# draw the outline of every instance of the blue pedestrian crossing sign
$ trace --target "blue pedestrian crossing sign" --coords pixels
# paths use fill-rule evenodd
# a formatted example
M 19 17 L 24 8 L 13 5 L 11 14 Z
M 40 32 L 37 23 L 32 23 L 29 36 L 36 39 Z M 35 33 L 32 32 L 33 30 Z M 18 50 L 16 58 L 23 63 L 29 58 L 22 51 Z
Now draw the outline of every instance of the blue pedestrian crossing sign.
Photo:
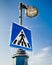
M 13 47 L 23 49 L 28 50 L 32 50 L 32 43 L 31 34 L 31 30 L 28 29 L 15 23 L 13 23 L 12 26 L 11 37 L 10 42 L 10 46 Z

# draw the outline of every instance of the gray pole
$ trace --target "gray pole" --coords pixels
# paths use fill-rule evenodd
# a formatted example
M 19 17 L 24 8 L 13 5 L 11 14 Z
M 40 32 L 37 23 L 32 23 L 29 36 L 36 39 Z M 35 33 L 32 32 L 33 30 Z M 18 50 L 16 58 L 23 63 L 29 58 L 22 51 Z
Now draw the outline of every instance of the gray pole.
M 16 63 L 14 64 L 19 65 L 28 65 L 28 60 L 29 56 L 27 55 L 25 50 L 21 49 L 18 49 L 17 51 L 12 58 L 14 58 L 12 59 L 16 58 Z M 22 3 L 20 3 L 20 13 L 19 11 L 20 15 L 19 17 L 20 21 L 19 20 L 20 24 L 21 26 L 22 24 Z
M 20 3 L 19 8 L 20 13 L 19 11 L 20 17 L 19 15 L 20 22 L 19 20 L 21 26 L 22 24 L 22 3 Z

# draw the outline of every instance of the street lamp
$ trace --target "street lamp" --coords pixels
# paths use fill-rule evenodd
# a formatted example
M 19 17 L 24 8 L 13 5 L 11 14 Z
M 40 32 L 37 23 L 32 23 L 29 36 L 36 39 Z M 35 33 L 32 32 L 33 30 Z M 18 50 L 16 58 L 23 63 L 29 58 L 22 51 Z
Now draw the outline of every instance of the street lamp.
M 20 17 L 19 15 L 20 21 L 20 25 L 22 25 L 22 9 L 25 9 L 25 13 L 27 16 L 32 18 L 33 17 L 37 16 L 38 12 L 38 9 L 36 7 L 32 7 L 24 5 L 25 4 L 20 3 L 20 8 L 19 6 L 20 10 Z
M 28 60 L 29 56 L 27 55 L 25 50 L 21 49 L 18 49 L 17 51 L 12 58 L 14 59 L 15 57 L 16 61 L 16 65 L 28 65 Z M 26 6 L 24 4 L 20 3 L 19 9 L 20 7 L 19 11 L 20 9 L 20 17 L 19 15 L 20 22 L 19 20 L 20 24 L 21 26 L 22 24 L 22 9 L 25 9 L 25 12 L 27 16 L 32 18 L 33 17 L 37 15 L 38 13 L 38 12 L 37 8 Z

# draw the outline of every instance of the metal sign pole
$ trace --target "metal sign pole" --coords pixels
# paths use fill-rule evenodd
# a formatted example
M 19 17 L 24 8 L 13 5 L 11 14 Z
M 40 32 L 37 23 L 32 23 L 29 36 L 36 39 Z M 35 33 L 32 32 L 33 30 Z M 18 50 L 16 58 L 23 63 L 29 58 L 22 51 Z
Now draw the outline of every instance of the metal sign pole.
M 18 49 L 17 51 L 12 58 L 16 58 L 16 65 L 28 65 L 28 60 L 26 60 L 30 57 L 26 54 L 26 51 L 22 49 Z M 19 17 L 20 21 L 19 20 L 20 24 L 21 26 L 22 24 L 22 3 L 20 3 L 20 13 L 19 11 L 20 15 Z M 23 62 L 22 63 L 22 61 L 23 61 Z
M 20 14 L 19 19 L 20 19 L 19 23 L 20 21 L 20 25 L 22 25 L 22 4 L 21 2 L 19 6 L 20 10 L 19 8 L 20 12 L 18 13 Z

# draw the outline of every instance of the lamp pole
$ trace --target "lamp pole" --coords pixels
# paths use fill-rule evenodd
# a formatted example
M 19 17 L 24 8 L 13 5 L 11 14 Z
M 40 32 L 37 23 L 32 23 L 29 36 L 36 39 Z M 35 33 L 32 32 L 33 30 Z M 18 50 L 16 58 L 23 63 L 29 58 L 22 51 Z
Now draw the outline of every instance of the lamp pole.
M 28 65 L 28 60 L 29 56 L 27 55 L 26 51 L 22 49 L 18 49 L 16 53 L 14 54 L 12 58 L 14 58 L 12 59 L 16 58 L 16 60 L 15 64 L 18 65 Z M 20 25 L 22 25 L 22 12 L 23 4 L 21 2 L 19 6 L 20 10 L 19 8 L 20 12 L 18 13 L 20 14 L 19 19 L 20 19 L 19 23 L 20 21 Z
M 22 3 L 20 3 L 19 6 L 19 11 L 20 17 L 19 15 L 20 22 L 19 20 L 21 26 L 22 24 Z

